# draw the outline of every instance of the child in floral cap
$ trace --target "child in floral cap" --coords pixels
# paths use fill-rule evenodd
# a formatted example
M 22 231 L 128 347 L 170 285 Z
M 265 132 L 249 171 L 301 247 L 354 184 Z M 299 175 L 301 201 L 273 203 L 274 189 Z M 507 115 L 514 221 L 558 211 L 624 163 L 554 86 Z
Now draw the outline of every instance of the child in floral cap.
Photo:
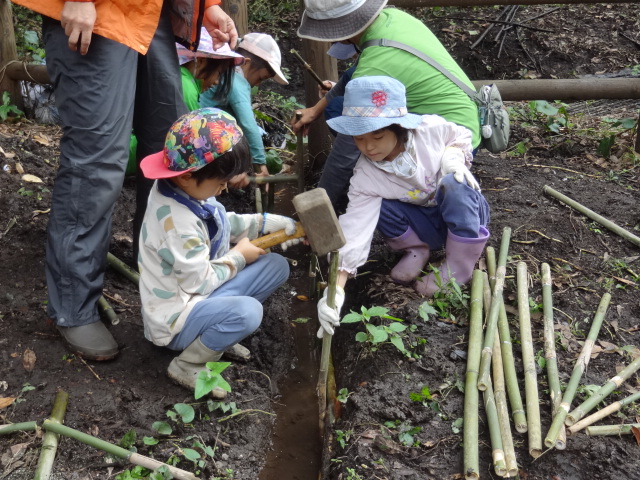
M 155 179 L 141 230 L 139 255 L 140 289 L 145 337 L 157 345 L 181 352 L 169 365 L 168 376 L 178 383 L 194 391 L 198 374 L 205 369 L 206 363 L 218 361 L 224 353 L 232 359 L 249 359 L 249 351 L 238 343 L 257 329 L 262 321 L 262 302 L 289 278 L 288 260 L 278 254 L 266 252 L 249 241 L 259 235 L 284 229 L 287 234 L 292 234 L 296 228 L 293 219 L 273 214 L 236 214 L 228 211 L 214 198 L 225 189 L 228 179 L 251 168 L 251 159 L 243 134 L 232 115 L 215 108 L 203 108 L 184 115 L 175 122 L 167 134 L 163 151 L 146 157 L 141 162 L 141 170 L 147 178 Z M 217 387 L 211 394 L 216 398 L 224 398 L 227 392 Z

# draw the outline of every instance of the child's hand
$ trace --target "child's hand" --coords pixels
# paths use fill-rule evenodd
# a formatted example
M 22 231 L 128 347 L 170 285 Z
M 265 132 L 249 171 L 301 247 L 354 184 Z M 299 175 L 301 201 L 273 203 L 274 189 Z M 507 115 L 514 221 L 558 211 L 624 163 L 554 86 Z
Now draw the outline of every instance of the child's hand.
M 232 250 L 236 251 L 242 254 L 244 257 L 247 265 L 252 263 L 256 261 L 260 256 L 266 254 L 265 250 L 252 244 L 248 238 L 242 238 L 236 245 Z

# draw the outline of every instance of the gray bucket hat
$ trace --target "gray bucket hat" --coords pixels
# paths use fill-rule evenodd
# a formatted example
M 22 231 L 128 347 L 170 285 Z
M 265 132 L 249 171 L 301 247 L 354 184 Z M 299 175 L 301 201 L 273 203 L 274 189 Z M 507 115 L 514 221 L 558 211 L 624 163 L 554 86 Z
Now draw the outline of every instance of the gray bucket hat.
M 362 32 L 374 21 L 378 14 L 387 4 L 387 0 L 305 0 L 305 9 L 303 13 L 301 24 L 297 32 L 299 37 L 318 41 L 330 41 L 334 42 L 348 39 Z

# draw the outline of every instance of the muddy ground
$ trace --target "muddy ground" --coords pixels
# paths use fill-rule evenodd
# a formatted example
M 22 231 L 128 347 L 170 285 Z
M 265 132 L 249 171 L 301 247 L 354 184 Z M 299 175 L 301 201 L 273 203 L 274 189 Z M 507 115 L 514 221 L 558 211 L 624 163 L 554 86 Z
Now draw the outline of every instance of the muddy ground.
M 392 284 L 386 275 L 397 257 L 376 238 L 371 260 L 348 285 L 344 312 L 381 305 L 416 329 L 405 339 L 417 343 L 411 360 L 387 343 L 372 353 L 354 340 L 360 324 L 341 325 L 334 338 L 333 357 L 337 390 L 344 389 L 324 461 L 320 458 L 314 388 L 319 346 L 315 339 L 314 303 L 298 298 L 309 293 L 307 248 L 298 246 L 286 254 L 299 262 L 288 283 L 266 302 L 262 327 L 243 343 L 254 352 L 249 364 L 233 364 L 224 374 L 234 388 L 225 406 L 195 401 L 190 393 L 168 381 L 165 371 L 174 354 L 143 339 L 136 286 L 109 268 L 103 293 L 119 316 L 119 324 L 109 326 L 122 350 L 114 362 L 86 362 L 66 352 L 57 333 L 47 325 L 44 259 L 47 213 L 56 169 L 59 128 L 23 120 L 0 123 L 0 365 L 0 425 L 48 418 L 57 392 L 69 394 L 65 425 L 116 444 L 133 430 L 138 453 L 173 463 L 203 478 L 239 479 L 314 479 L 319 469 L 331 480 L 384 479 L 462 479 L 462 419 L 469 317 L 463 308 L 452 317 L 422 319 L 418 312 L 423 300 L 410 290 Z M 638 247 L 542 192 L 546 184 L 637 235 L 640 224 L 638 209 L 638 157 L 631 153 L 635 134 L 602 119 L 638 118 L 638 101 L 610 103 L 582 102 L 566 106 L 566 116 L 532 115 L 527 102 L 510 104 L 514 126 L 511 151 L 496 156 L 480 151 L 473 169 L 492 208 L 490 245 L 498 253 L 505 226 L 511 229 L 505 296 L 518 372 L 522 376 L 515 282 L 516 262 L 528 264 L 535 353 L 542 353 L 540 265 L 551 264 L 560 378 L 565 386 L 602 296 L 608 291 L 613 297 L 574 407 L 588 396 L 588 385 L 601 385 L 632 359 L 640 345 Z M 469 48 L 500 10 L 491 8 L 418 10 L 473 78 L 573 78 L 577 75 L 615 75 L 626 68 L 629 76 L 640 63 L 640 27 L 635 4 L 590 5 L 520 7 L 512 21 L 520 23 L 543 12 L 552 12 L 508 33 L 502 46 L 494 40 L 502 25 L 498 24 L 475 51 Z M 633 436 L 591 437 L 581 432 L 568 439 L 566 451 L 550 450 L 535 461 L 528 453 L 527 435 L 513 433 L 520 479 L 548 480 L 640 478 L 638 445 Z M 130 466 L 76 440 L 62 438 L 54 468 L 55 478 L 76 479 L 137 478 Z M 26 432 L 0 436 L 0 478 L 32 478 L 42 442 L 41 434 Z M 130 263 L 134 184 L 127 178 L 114 217 L 112 254 Z M 279 35 L 283 52 L 300 45 L 292 29 L 298 19 L 292 14 L 277 25 L 256 23 L 254 29 Z M 481 406 L 479 442 L 481 478 L 494 478 L 488 432 Z M 251 192 L 231 192 L 220 197 L 230 211 L 249 212 L 255 207 Z M 551 421 L 547 379 L 543 369 L 538 369 L 543 436 Z M 599 423 L 606 424 L 637 423 L 640 412 L 636 404 Z M 294 80 L 290 91 L 278 90 L 301 98 L 302 73 L 287 53 L 284 62 Z M 193 405 L 197 416 L 191 421 L 171 420 L 166 414 L 182 402 Z M 637 375 L 613 393 L 606 402 L 621 399 L 640 388 Z M 275 207 L 286 213 L 291 192 L 280 189 Z M 172 424 L 172 434 L 163 437 L 151 427 L 157 420 Z M 616 140 L 606 156 L 598 147 L 603 137 Z M 201 465 L 184 457 L 193 448 L 205 458 Z M 427 386 L 432 398 L 416 401 L 416 394 Z M 28 182 L 23 174 L 38 176 L 42 183 Z M 552 133 L 546 125 L 551 118 L 559 127 Z M 196 442 L 214 449 L 208 457 Z M 142 438 L 153 437 L 160 442 L 149 446 Z M 313 316 L 308 324 L 294 321 Z

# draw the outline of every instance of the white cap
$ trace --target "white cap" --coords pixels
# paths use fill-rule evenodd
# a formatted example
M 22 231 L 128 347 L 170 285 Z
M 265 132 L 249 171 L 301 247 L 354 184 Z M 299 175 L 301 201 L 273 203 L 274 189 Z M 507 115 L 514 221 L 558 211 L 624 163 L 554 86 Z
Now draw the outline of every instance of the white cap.
M 266 61 L 275 72 L 275 76 L 274 80 L 278 83 L 285 85 L 289 83 L 285 77 L 281 70 L 281 52 L 276 42 L 270 35 L 262 33 L 247 33 L 242 39 L 238 46 L 246 51 L 250 52 Z

